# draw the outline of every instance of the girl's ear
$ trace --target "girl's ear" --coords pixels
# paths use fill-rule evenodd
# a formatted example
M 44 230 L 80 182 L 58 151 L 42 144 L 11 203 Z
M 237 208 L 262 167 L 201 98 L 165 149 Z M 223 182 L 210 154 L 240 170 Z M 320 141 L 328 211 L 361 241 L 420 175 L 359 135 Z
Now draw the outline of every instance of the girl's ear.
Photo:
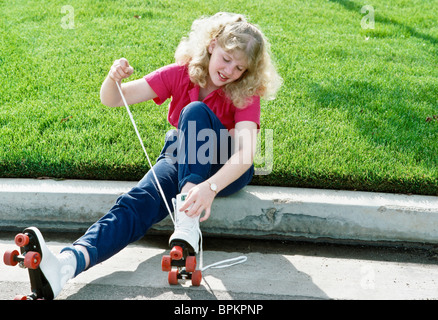
M 208 51 L 211 55 L 213 51 L 213 50 L 215 47 L 217 43 L 217 39 L 216 38 L 212 40 L 211 41 L 208 47 Z

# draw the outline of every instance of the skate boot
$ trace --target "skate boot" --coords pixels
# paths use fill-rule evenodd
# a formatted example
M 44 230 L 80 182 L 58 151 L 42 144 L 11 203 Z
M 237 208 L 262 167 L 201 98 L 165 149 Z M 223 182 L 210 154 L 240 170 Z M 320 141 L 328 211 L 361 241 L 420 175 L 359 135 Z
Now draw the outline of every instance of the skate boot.
M 26 296 L 16 296 L 14 300 L 51 300 L 55 298 L 67 281 L 75 275 L 76 265 L 77 264 L 75 254 L 69 252 L 59 256 L 60 258 L 56 257 L 48 248 L 40 231 L 36 227 L 25 228 L 23 232 L 16 235 L 15 240 L 16 245 L 20 247 L 20 253 L 16 250 L 9 250 L 4 253 L 3 261 L 7 265 L 14 266 L 18 264 L 22 267 L 28 269 L 31 287 L 31 293 Z
M 202 275 L 200 270 L 196 270 L 196 255 L 199 251 L 199 247 L 200 237 L 202 237 L 199 225 L 199 217 L 192 218 L 186 215 L 185 212 L 180 212 L 179 210 L 182 206 L 186 198 L 187 194 L 178 194 L 174 204 L 175 230 L 169 239 L 169 243 L 171 248 L 170 255 L 163 256 L 162 261 L 162 270 L 169 272 L 168 278 L 169 284 L 178 284 L 178 279 L 191 279 L 194 286 L 199 286 L 202 279 Z M 172 271 L 172 266 L 178 267 Z

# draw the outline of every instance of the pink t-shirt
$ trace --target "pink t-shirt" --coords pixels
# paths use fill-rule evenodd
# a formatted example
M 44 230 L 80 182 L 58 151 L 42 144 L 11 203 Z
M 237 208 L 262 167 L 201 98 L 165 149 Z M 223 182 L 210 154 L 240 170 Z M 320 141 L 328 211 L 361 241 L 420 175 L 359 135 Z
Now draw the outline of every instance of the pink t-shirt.
M 161 105 L 166 100 L 171 97 L 172 99 L 169 106 L 168 119 L 171 125 L 177 127 L 180 113 L 183 108 L 193 101 L 198 101 L 200 87 L 191 82 L 189 76 L 187 67 L 176 64 L 172 64 L 163 67 L 149 74 L 144 77 L 158 97 L 153 100 L 156 104 Z M 224 126 L 229 130 L 234 128 L 236 123 L 242 121 L 251 121 L 256 123 L 260 129 L 260 96 L 253 96 L 251 102 L 245 108 L 241 109 L 234 106 L 230 99 L 227 98 L 221 88 L 219 88 L 208 95 L 203 101 L 216 115 Z

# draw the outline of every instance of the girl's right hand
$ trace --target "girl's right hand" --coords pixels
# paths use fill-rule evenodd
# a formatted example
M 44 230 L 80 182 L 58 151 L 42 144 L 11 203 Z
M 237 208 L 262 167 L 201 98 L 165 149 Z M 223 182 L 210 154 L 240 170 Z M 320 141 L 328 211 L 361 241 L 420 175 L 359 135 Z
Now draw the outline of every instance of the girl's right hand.
M 127 78 L 132 75 L 134 71 L 133 67 L 130 66 L 128 61 L 124 58 L 120 58 L 122 59 L 115 60 L 109 72 L 108 76 L 113 80 L 119 83 L 122 79 Z

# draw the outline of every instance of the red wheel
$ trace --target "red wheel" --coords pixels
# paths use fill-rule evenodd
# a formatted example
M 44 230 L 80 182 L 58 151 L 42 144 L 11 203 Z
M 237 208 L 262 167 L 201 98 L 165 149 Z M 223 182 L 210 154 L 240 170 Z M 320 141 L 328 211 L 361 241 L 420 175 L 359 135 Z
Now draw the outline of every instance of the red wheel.
M 16 250 L 8 250 L 4 253 L 3 260 L 5 264 L 6 265 L 13 266 L 17 265 L 18 261 L 15 260 L 15 256 L 16 258 L 19 254 L 20 253 Z
M 172 260 L 180 260 L 183 256 L 183 249 L 179 246 L 174 246 L 170 252 L 170 257 L 171 255 Z
M 30 251 L 28 252 L 27 252 L 24 258 L 24 265 L 26 268 L 33 269 L 37 269 L 41 261 L 41 256 L 38 252 L 34 252 Z
M 21 233 L 20 233 L 15 236 L 15 244 L 20 247 L 22 247 L 26 246 L 29 242 L 29 236 L 25 234 Z
M 186 271 L 189 272 L 194 272 L 196 268 L 196 257 L 194 256 L 188 256 L 186 259 L 186 265 L 185 263 Z
M 169 284 L 173 285 L 177 285 L 178 283 L 178 270 L 173 270 L 169 272 L 168 276 L 168 280 Z
M 200 286 L 202 279 L 202 274 L 201 270 L 195 270 L 192 274 L 192 279 L 191 279 L 193 287 L 194 286 Z
M 16 295 L 14 298 L 14 300 L 27 300 L 27 296 L 21 295 Z
M 162 264 L 161 262 L 162 267 L 162 271 L 167 271 L 165 272 L 171 271 L 171 262 L 172 260 L 170 256 L 168 256 L 166 255 L 162 257 Z

